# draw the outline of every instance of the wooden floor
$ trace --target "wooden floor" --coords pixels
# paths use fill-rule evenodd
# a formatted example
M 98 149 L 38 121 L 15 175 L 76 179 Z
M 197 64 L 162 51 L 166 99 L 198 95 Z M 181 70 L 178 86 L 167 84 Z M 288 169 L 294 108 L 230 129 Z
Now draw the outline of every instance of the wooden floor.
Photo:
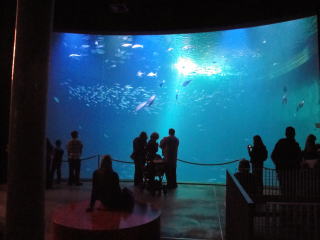
M 121 186 L 125 186 L 132 190 L 136 199 L 142 202 L 148 202 L 155 206 L 160 208 L 162 212 L 161 219 L 161 239 L 195 239 L 199 240 L 201 239 L 224 240 L 225 207 L 225 186 L 211 185 L 179 184 L 177 189 L 168 191 L 167 195 L 153 196 L 148 192 L 135 188 L 131 182 L 122 182 Z M 51 217 L 54 209 L 62 204 L 86 200 L 90 199 L 91 182 L 85 182 L 83 186 L 69 186 L 64 183 L 54 186 L 54 189 L 46 190 L 46 209 L 45 213 L 46 221 L 46 240 L 52 240 L 52 224 Z M 4 221 L 6 198 L 6 185 L 0 185 L 0 220 Z

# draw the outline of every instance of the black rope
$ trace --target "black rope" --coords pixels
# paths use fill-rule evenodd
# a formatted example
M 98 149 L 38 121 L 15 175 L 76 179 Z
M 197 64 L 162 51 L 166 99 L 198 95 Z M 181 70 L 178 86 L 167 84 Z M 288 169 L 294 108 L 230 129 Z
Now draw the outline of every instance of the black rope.
M 125 161 L 114 159 L 112 159 L 112 161 L 124 163 L 133 164 L 135 163 L 132 161 Z
M 203 166 L 214 166 L 225 165 L 240 161 L 240 159 L 227 162 L 221 163 L 201 163 L 191 162 L 179 159 L 178 160 L 178 161 L 189 164 Z M 112 159 L 112 161 L 117 162 L 129 164 L 134 164 L 134 162 L 132 161 L 125 161 L 116 159 Z M 97 157 L 100 155 L 95 155 L 80 159 L 82 161 L 92 159 Z M 64 160 L 63 162 L 68 162 L 68 160 Z
M 100 155 L 92 155 L 94 156 L 90 156 L 85 158 L 80 159 L 80 161 L 89 160 L 97 157 L 98 156 Z M 63 162 L 69 162 L 69 160 L 63 160 Z
M 238 160 L 228 161 L 230 162 L 218 163 L 199 163 L 191 162 L 179 159 L 177 160 L 185 163 L 196 165 L 208 166 L 212 166 L 223 165 L 229 164 L 240 161 L 238 158 Z

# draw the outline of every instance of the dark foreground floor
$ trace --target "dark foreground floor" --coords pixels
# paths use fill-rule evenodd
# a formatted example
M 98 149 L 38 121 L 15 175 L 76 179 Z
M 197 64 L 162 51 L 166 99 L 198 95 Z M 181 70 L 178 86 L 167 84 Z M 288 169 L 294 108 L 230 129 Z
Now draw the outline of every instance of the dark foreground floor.
M 141 201 L 149 202 L 162 209 L 161 222 L 161 239 L 174 239 L 187 240 L 196 239 L 198 240 L 203 239 L 224 240 L 225 203 L 225 186 L 211 185 L 179 184 L 178 189 L 168 191 L 167 196 L 153 196 L 146 191 L 141 192 L 139 189 L 133 187 L 132 183 L 125 182 L 120 185 L 126 186 L 134 192 L 135 198 Z M 52 227 L 51 216 L 52 212 L 58 205 L 77 201 L 88 200 L 90 196 L 91 182 L 85 182 L 83 186 L 76 187 L 62 184 L 51 190 L 47 190 L 46 195 L 46 240 L 52 240 Z M 5 213 L 6 191 L 4 186 L 0 186 L 0 219 L 4 219 Z

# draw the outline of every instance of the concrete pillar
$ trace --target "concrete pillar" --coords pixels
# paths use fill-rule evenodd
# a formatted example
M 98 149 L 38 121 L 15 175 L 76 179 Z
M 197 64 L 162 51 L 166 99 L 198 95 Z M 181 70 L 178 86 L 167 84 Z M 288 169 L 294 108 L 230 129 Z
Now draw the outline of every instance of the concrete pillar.
M 7 210 L 6 213 L 6 233 L 5 238 L 12 240 L 24 239 L 43 240 L 45 228 L 44 213 L 45 179 L 45 138 L 46 118 L 48 63 L 49 56 L 50 36 L 52 29 L 53 0 L 18 0 L 17 2 L 13 64 L 13 70 L 10 113 L 9 142 L 8 172 Z

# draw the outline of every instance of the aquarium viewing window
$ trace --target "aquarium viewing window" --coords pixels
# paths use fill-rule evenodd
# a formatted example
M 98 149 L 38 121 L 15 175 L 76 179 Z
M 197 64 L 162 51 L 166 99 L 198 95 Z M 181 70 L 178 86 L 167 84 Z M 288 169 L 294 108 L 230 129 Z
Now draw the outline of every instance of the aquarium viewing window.
M 270 155 L 277 140 L 284 136 L 285 127 L 292 126 L 296 128 L 296 138 L 302 149 L 308 134 L 312 133 L 319 137 L 319 130 L 315 124 L 320 122 L 319 103 L 319 62 L 317 16 L 311 16 L 299 19 L 271 24 L 230 30 L 181 34 L 147 35 L 104 35 L 61 33 L 54 33 L 52 40 L 49 80 L 47 124 L 47 135 L 52 142 L 61 138 L 64 149 L 72 130 L 77 130 L 84 145 L 83 159 L 95 155 L 111 154 L 114 159 L 129 162 L 132 149 L 132 140 L 142 131 L 146 131 L 149 136 L 154 132 L 158 132 L 161 138 L 168 135 L 168 128 L 174 128 L 180 141 L 178 159 L 202 164 L 227 162 L 242 158 L 248 159 L 247 145 L 252 143 L 253 136 L 259 134 L 268 148 L 269 156 L 264 166 L 273 167 Z M 225 183 L 225 172 L 227 168 L 233 171 L 237 168 L 237 163 L 215 166 L 192 165 L 179 161 L 177 171 L 178 182 Z M 133 164 L 114 162 L 114 168 L 122 179 L 133 179 Z M 82 162 L 81 177 L 90 179 L 97 166 L 99 160 L 95 157 Z M 63 176 L 67 178 L 68 166 L 63 163 Z

